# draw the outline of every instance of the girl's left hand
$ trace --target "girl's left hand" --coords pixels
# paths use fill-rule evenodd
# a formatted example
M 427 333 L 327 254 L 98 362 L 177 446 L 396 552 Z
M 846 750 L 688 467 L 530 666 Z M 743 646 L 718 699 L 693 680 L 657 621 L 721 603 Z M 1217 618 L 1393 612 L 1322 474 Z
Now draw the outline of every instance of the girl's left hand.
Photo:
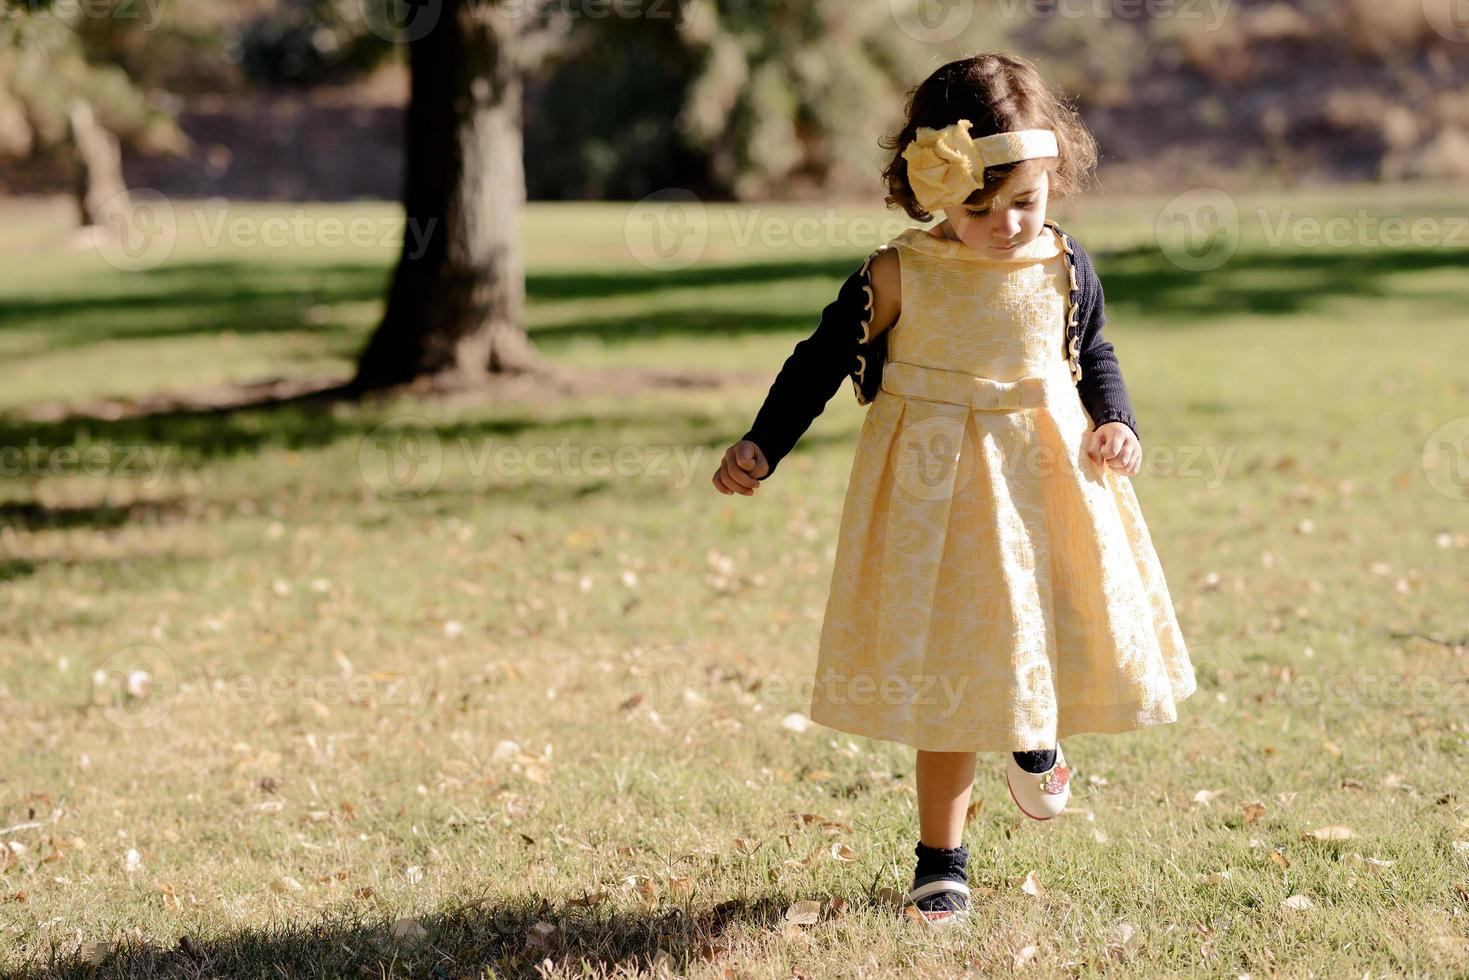
M 1126 423 L 1113 421 L 1105 423 L 1093 430 L 1088 431 L 1084 436 L 1083 448 L 1099 468 L 1104 463 L 1124 475 L 1133 476 L 1139 472 L 1142 458 L 1140 444 L 1132 429 Z

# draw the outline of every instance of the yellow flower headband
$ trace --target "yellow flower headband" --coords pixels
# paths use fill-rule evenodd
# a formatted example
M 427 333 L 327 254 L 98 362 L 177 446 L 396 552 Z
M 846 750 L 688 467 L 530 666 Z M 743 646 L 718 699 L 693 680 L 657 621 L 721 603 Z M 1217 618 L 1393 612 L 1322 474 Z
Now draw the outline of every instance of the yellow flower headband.
M 908 143 L 902 154 L 908 165 L 908 181 L 919 204 L 926 211 L 933 212 L 942 208 L 961 205 L 974 191 L 984 186 L 984 169 L 988 167 L 1034 158 L 1058 156 L 1058 146 L 1054 131 L 1047 129 L 1022 130 L 998 133 L 975 140 L 969 134 L 970 120 L 962 119 L 941 129 L 919 127 L 915 138 Z

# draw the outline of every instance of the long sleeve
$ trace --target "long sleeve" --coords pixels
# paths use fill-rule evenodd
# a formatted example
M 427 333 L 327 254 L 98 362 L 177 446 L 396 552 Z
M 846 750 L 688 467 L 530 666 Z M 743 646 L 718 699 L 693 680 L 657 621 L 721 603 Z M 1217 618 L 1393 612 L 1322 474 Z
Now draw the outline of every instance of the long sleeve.
M 744 439 L 754 442 L 764 453 L 770 466 L 768 478 L 824 409 L 845 378 L 852 376 L 855 384 L 862 363 L 881 355 L 864 342 L 867 301 L 867 262 L 842 284 L 836 298 L 824 308 L 819 324 L 811 335 L 798 343 L 784 363 Z
M 1137 434 L 1137 421 L 1113 346 L 1103 335 L 1106 319 L 1103 287 L 1086 252 L 1072 239 L 1079 292 L 1077 329 L 1079 337 L 1078 363 L 1082 373 L 1077 385 L 1079 396 L 1096 426 L 1116 420 L 1125 423 Z

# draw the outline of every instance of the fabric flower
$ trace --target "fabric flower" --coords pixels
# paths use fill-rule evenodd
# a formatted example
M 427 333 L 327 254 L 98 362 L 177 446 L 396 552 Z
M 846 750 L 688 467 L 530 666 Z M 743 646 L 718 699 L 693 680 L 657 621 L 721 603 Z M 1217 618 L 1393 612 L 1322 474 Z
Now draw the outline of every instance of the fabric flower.
M 905 147 L 902 156 L 908 163 L 908 181 L 919 204 L 928 212 L 960 205 L 976 190 L 984 186 L 985 168 L 1034 158 L 1058 156 L 1058 144 L 1054 131 L 1046 129 L 1019 130 L 993 134 L 974 140 L 969 133 L 970 120 L 962 119 L 941 129 L 919 128 L 914 139 Z
M 920 206 L 931 213 L 939 209 L 961 204 L 976 190 L 983 186 L 984 164 L 979 151 L 969 133 L 970 120 L 962 119 L 939 130 L 920 126 L 914 139 L 905 147 L 902 156 L 907 163 L 908 182 Z

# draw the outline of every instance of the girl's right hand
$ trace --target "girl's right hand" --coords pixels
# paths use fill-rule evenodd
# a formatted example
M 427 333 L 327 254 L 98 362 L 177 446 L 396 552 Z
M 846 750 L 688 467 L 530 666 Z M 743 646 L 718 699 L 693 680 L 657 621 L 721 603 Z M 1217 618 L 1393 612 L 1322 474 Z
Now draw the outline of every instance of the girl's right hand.
M 712 481 L 715 488 L 726 495 L 735 493 L 750 496 L 760 487 L 759 479 L 769 474 L 770 466 L 763 452 L 753 441 L 743 440 L 726 449 L 719 468 L 714 475 Z

